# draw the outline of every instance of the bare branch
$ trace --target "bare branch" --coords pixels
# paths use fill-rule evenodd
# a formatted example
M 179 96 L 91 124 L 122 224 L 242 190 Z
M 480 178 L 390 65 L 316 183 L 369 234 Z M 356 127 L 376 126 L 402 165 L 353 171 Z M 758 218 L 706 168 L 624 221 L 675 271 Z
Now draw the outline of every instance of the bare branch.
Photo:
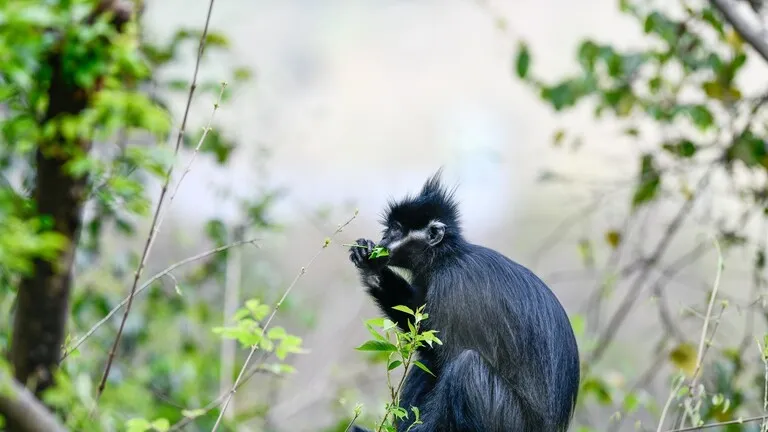
M 281 306 L 301 277 L 305 274 L 307 270 L 327 247 L 336 236 L 358 216 L 357 209 L 353 216 L 344 223 L 339 226 L 331 236 L 325 240 L 323 245 L 304 267 L 302 267 L 292 282 L 284 292 L 282 296 L 275 305 L 270 315 L 261 329 L 261 337 L 263 337 L 267 329 Z M 225 398 L 217 420 L 213 427 L 211 432 L 215 432 L 220 425 L 227 408 L 233 397 L 236 390 L 248 369 L 250 361 L 258 349 L 259 345 L 255 343 L 251 348 L 237 377 L 232 388 L 227 394 Z
M 258 247 L 259 246 L 255 243 L 256 239 L 239 241 L 210 250 L 185 259 L 173 264 L 162 271 L 154 275 L 138 288 L 134 294 L 134 297 L 146 289 L 159 279 L 167 275 L 177 268 L 195 261 L 211 256 L 229 249 L 235 247 L 245 244 L 252 244 Z M 71 347 L 61 356 L 61 362 L 65 359 L 77 349 L 101 327 L 105 323 L 129 302 L 130 296 L 124 299 L 116 306 L 103 318 L 87 331 L 88 332 L 71 345 Z
M 626 296 L 617 310 L 612 316 L 607 325 L 605 330 L 599 337 L 595 347 L 584 363 L 585 368 L 591 367 L 601 358 L 612 341 L 635 302 L 639 297 L 646 284 L 647 279 L 654 265 L 659 262 L 676 234 L 691 211 L 696 200 L 708 184 L 712 174 L 712 166 L 699 181 L 692 198 L 685 201 L 663 234 L 661 239 L 654 249 L 644 268 L 636 277 Z
M 139 281 L 162 222 L 165 197 L 168 191 L 174 167 L 173 162 L 168 168 L 151 224 L 150 231 L 142 253 L 139 265 L 136 271 L 125 311 L 114 341 L 109 353 L 96 395 L 94 409 L 106 386 L 107 381 L 121 338 L 126 321 L 130 312 Z M 193 96 L 197 85 L 197 78 L 207 36 L 214 3 L 214 0 L 210 0 L 205 23 L 199 42 L 199 46 L 193 75 L 188 95 L 184 114 L 177 138 L 174 153 L 174 157 L 178 155 L 183 139 Z M 194 159 L 194 154 L 171 196 L 171 202 L 179 188 L 181 181 L 188 171 Z M 196 155 L 211 125 L 210 120 L 195 151 Z M 215 105 L 211 119 L 218 108 L 221 98 L 221 94 Z
M 744 15 L 736 11 L 736 4 L 730 0 L 710 0 L 710 3 L 722 14 L 725 19 L 744 40 L 768 63 L 768 40 L 764 39 L 765 29 L 761 26 L 756 26 L 750 23 L 746 20 Z
M 33 394 L 11 377 L 5 374 L 0 374 L 3 378 L 0 381 L 0 390 L 3 394 L 0 398 L 0 412 L 8 421 L 12 422 L 16 431 L 21 432 L 66 432 L 67 430 L 59 421 Z

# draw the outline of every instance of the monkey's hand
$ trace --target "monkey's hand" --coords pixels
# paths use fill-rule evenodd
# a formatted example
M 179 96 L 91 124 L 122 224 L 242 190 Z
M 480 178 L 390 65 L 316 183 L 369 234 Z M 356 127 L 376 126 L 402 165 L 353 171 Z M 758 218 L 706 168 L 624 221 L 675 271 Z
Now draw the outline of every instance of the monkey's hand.
M 350 247 L 350 259 L 359 271 L 370 274 L 374 274 L 380 272 L 386 265 L 388 261 L 388 257 L 382 257 L 370 258 L 372 252 L 375 247 L 375 243 L 373 241 L 361 238 L 357 240 L 355 246 Z

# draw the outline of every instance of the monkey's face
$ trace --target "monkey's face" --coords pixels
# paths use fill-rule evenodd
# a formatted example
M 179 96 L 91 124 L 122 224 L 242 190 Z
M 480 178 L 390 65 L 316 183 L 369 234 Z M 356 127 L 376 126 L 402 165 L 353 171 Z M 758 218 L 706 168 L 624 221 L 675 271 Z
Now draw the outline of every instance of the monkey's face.
M 384 231 L 379 246 L 389 249 L 389 265 L 415 270 L 417 266 L 425 262 L 432 250 L 440 245 L 445 235 L 445 224 L 437 220 L 430 220 L 425 226 L 409 227 L 397 221 L 390 223 Z

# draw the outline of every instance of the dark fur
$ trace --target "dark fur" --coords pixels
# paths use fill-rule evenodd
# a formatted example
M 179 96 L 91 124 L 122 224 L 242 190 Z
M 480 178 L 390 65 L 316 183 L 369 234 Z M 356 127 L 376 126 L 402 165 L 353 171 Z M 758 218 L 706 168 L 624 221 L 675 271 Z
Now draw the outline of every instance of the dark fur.
M 421 350 L 418 357 L 436 374 L 437 379 L 416 368 L 411 370 L 404 386 L 401 404 L 404 408 L 419 406 L 423 423 L 412 428 L 413 432 L 565 432 L 571 420 L 579 385 L 579 356 L 575 338 L 566 313 L 552 291 L 530 270 L 493 250 L 469 243 L 462 236 L 457 205 L 452 193 L 441 186 L 439 173 L 427 181 L 419 195 L 391 203 L 383 221 L 387 228 L 379 245 L 386 246 L 412 230 L 424 228 L 432 219 L 446 224 L 443 239 L 432 248 L 425 242 L 408 242 L 387 258 L 368 259 L 368 255 L 375 243 L 361 238 L 357 243 L 368 248 L 351 248 L 350 253 L 370 294 L 388 317 L 407 330 L 407 316 L 391 308 L 402 304 L 414 309 L 425 304 L 429 317 L 425 322 L 426 327 L 437 330 L 443 345 Z M 413 273 L 412 283 L 407 282 L 387 266 L 404 267 Z M 406 431 L 411 422 L 400 422 L 398 432 Z

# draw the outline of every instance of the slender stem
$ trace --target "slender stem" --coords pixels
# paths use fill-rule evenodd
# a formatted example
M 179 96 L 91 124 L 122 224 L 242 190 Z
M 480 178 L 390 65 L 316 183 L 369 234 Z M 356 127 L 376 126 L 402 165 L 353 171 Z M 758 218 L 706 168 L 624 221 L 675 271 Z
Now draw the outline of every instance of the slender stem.
M 257 247 L 259 246 L 255 243 L 256 239 L 250 239 L 236 242 L 209 250 L 175 263 L 151 277 L 136 290 L 136 296 L 148 288 L 156 281 L 169 274 L 177 268 L 185 265 L 208 257 L 232 248 L 246 244 L 252 244 Z M 61 361 L 65 360 L 68 357 L 75 351 L 103 325 L 129 302 L 129 297 L 125 297 L 120 303 L 111 310 L 108 314 L 89 329 L 86 333 L 70 346 L 62 356 Z
M 138 287 L 138 282 L 145 266 L 151 249 L 157 236 L 164 212 L 162 212 L 165 199 L 170 183 L 173 172 L 174 164 L 171 164 L 168 168 L 151 224 L 150 233 L 144 247 L 138 268 L 135 272 L 134 277 L 125 311 L 114 341 L 110 350 L 106 364 L 100 381 L 91 415 L 95 412 L 100 397 L 104 391 L 124 329 L 127 319 L 132 307 L 134 297 Z M 174 156 L 178 155 L 183 139 L 193 96 L 197 85 L 197 79 L 202 57 L 204 50 L 213 8 L 215 0 L 210 0 L 205 23 L 200 39 L 199 46 L 193 76 L 188 95 L 184 114 L 175 145 Z M 173 195 L 178 191 L 180 182 L 174 190 Z M 219 100 L 214 107 L 214 114 L 218 107 Z M 210 122 L 206 129 L 210 128 Z M 188 165 L 186 172 L 190 169 Z M 194 155 L 191 162 L 194 160 Z
M 325 241 L 323 245 L 304 267 L 302 268 L 288 287 L 274 307 L 270 315 L 261 329 L 259 338 L 263 337 L 276 314 L 283 303 L 299 280 L 306 272 L 307 268 L 309 268 L 319 256 L 330 244 L 332 240 L 336 236 L 357 217 L 358 212 L 356 210 L 354 215 L 343 224 L 339 225 L 335 232 Z M 258 349 L 258 344 L 254 344 L 251 348 L 239 373 L 231 389 L 226 395 L 218 417 L 211 431 L 215 432 L 221 424 L 224 415 L 237 389 L 247 370 L 251 360 Z

